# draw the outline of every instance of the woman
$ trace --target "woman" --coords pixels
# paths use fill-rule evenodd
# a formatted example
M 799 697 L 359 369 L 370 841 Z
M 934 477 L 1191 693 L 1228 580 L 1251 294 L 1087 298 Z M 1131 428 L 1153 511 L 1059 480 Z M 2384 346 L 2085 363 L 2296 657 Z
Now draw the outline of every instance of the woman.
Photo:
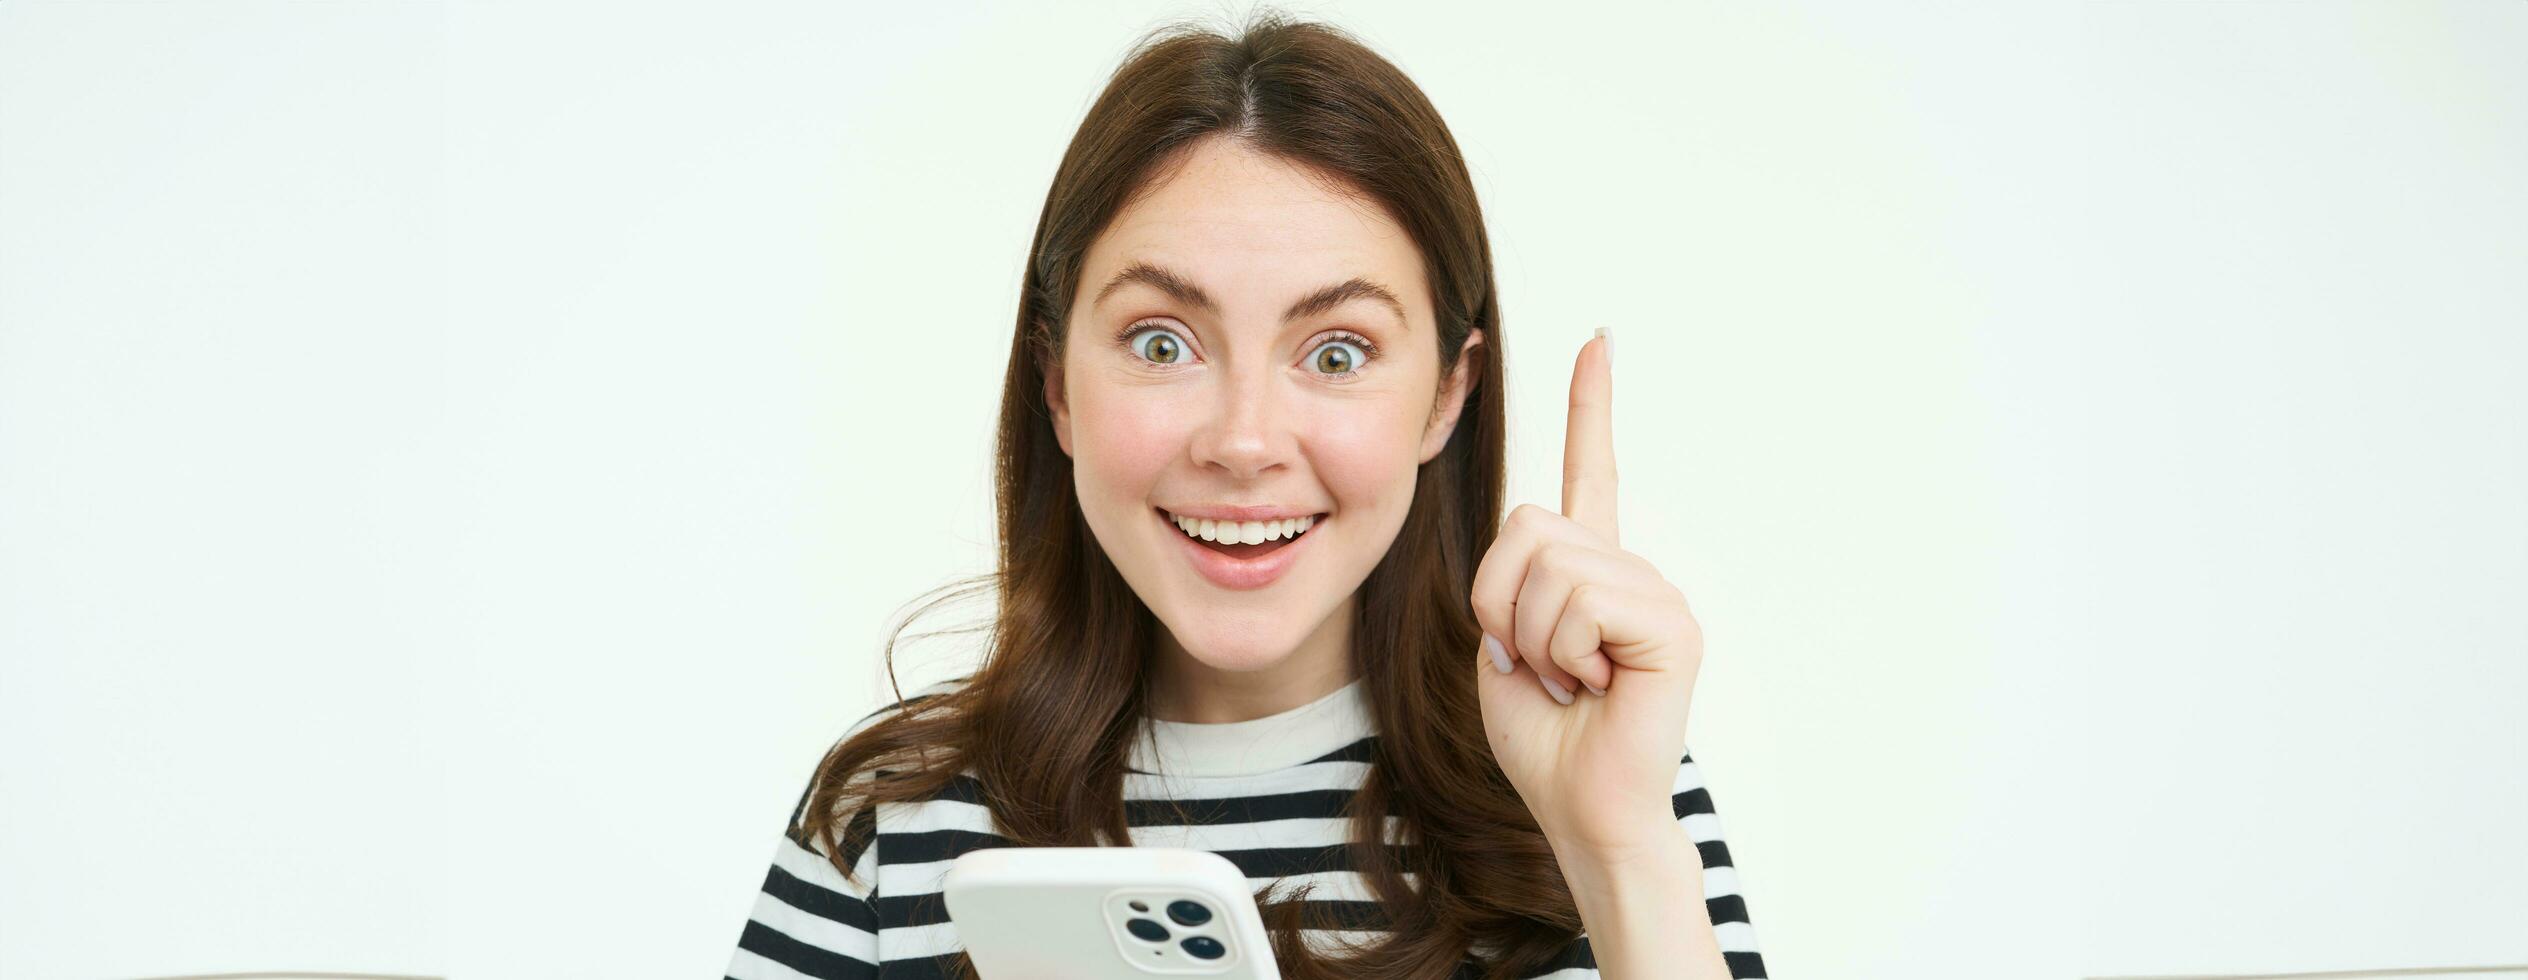
M 1574 375 L 1563 513 L 1525 505 L 1499 523 L 1503 476 L 1502 335 L 1487 239 L 1465 165 L 1439 115 L 1401 72 L 1337 30 L 1266 15 L 1233 39 L 1179 26 L 1145 40 L 1093 106 L 1061 163 L 1035 235 L 1005 380 L 997 470 L 1001 554 L 990 648 L 978 670 L 859 720 L 823 760 L 794 814 L 728 972 L 736 978 L 961 976 L 968 967 L 937 892 L 949 860 L 978 846 L 1197 846 L 1228 856 L 1253 880 L 1288 977 L 1762 977 L 1762 966 L 1710 798 L 1682 741 L 1701 639 L 1681 593 L 1615 541 L 1609 340 L 1584 345 Z

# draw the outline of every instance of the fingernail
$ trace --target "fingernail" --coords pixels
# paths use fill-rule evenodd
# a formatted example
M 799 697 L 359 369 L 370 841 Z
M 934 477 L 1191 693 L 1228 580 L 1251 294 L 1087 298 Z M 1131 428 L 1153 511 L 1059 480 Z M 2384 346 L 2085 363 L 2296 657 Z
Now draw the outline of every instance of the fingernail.
M 1611 328 L 1605 327 L 1598 327 L 1595 332 L 1596 337 L 1601 338 L 1604 342 L 1604 348 L 1611 365 L 1611 346 L 1612 342 L 1611 335 Z
M 1589 685 L 1584 680 L 1583 685 L 1591 694 L 1601 697 L 1605 695 L 1604 689 Z
M 1500 642 L 1486 633 L 1483 642 L 1484 649 L 1490 656 L 1499 672 L 1506 674 L 1514 672 L 1514 666 Z
M 1572 694 L 1550 678 L 1539 672 L 1537 676 L 1546 689 L 1560 704 L 1567 705 L 1572 704 L 1574 699 Z

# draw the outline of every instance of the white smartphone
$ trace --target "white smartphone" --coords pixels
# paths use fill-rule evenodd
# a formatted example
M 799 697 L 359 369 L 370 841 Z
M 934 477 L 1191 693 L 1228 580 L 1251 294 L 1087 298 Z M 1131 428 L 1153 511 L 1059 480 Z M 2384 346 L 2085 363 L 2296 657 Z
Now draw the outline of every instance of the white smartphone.
M 1235 864 L 1216 854 L 1194 849 L 1126 847 L 1007 848 L 973 850 L 954 860 L 941 886 L 947 909 L 980 980 L 1148 980 L 1153 977 L 1196 977 L 1208 980 L 1278 980 L 1279 973 L 1248 881 Z

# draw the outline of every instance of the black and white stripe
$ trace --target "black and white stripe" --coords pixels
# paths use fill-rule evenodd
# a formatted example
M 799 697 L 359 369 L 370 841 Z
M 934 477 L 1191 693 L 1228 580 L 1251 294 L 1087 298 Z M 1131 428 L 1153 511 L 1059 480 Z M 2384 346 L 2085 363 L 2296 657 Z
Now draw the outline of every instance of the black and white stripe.
M 802 793 L 726 971 L 730 980 L 907 980 L 945 976 L 945 966 L 960 944 L 938 891 L 953 859 L 971 850 L 1008 844 L 996 833 L 972 775 L 961 775 L 933 800 L 880 806 L 874 818 L 876 840 L 852 861 L 862 886 L 850 885 L 797 829 L 808 797 Z M 1315 885 L 1307 900 L 1343 928 L 1307 931 L 1302 938 L 1315 948 L 1373 940 L 1386 930 L 1386 917 L 1348 857 L 1346 807 L 1367 776 L 1376 738 L 1371 734 L 1298 765 L 1253 775 L 1184 777 L 1129 771 L 1124 788 L 1128 827 L 1135 846 L 1188 847 L 1219 853 L 1237 865 L 1256 889 L 1270 883 Z M 1675 811 L 1703 858 L 1705 902 L 1733 978 L 1762 978 L 1765 970 L 1710 792 L 1690 754 L 1681 759 L 1672 793 Z M 1599 977 L 1584 935 L 1535 978 L 1570 980 Z M 948 690 L 963 679 L 932 686 L 908 698 L 915 701 Z M 893 709 L 883 709 L 857 722 L 846 736 L 878 721 Z M 1471 959 L 1455 975 L 1481 976 Z M 1396 840 L 1400 828 L 1391 820 L 1388 839 Z

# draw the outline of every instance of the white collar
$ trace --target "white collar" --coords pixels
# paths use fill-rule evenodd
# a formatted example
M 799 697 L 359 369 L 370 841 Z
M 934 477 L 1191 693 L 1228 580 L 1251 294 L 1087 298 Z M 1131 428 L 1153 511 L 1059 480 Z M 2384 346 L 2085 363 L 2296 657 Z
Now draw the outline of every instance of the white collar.
M 1330 753 L 1374 733 L 1363 676 L 1307 704 L 1263 717 L 1239 722 L 1199 723 L 1143 718 L 1142 736 L 1133 740 L 1127 764 L 1137 771 L 1177 776 L 1230 776 L 1258 774 L 1293 767 Z

